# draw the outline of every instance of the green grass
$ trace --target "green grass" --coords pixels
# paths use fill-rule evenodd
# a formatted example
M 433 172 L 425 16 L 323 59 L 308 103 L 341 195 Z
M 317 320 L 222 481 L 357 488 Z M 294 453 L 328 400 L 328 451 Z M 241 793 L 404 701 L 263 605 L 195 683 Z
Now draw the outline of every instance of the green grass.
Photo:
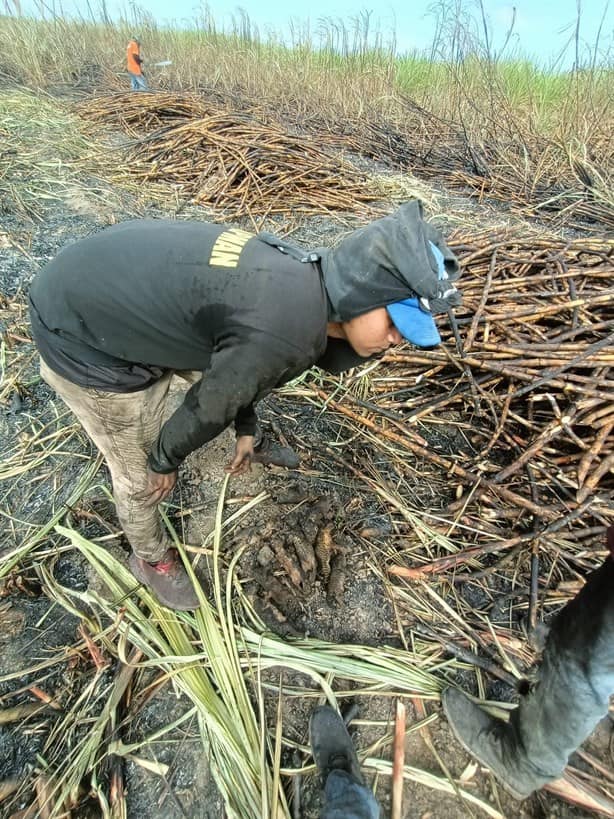
M 261 37 L 246 15 L 240 14 L 231 30 L 220 32 L 211 16 L 201 17 L 190 30 L 158 26 L 148 17 L 108 24 L 59 18 L 49 21 L 0 16 L 0 74 L 35 89 L 126 90 L 129 81 L 124 69 L 125 45 L 135 29 L 142 40 L 147 73 L 152 88 L 167 90 L 198 90 L 227 100 L 235 109 L 261 107 L 270 116 L 326 130 L 363 136 L 362 125 L 371 123 L 402 135 L 410 145 L 422 138 L 423 153 L 431 155 L 429 142 L 438 139 L 440 157 L 431 174 L 449 161 L 457 164 L 441 171 L 470 171 L 476 152 L 487 160 L 487 193 L 506 201 L 532 202 L 533 190 L 548 201 L 567 191 L 578 204 L 586 199 L 586 178 L 593 190 L 590 195 L 610 207 L 614 150 L 611 135 L 614 117 L 611 99 L 614 71 L 605 62 L 565 74 L 536 65 L 518 54 L 496 60 L 471 29 L 463 32 L 461 49 L 453 37 L 447 54 L 433 47 L 431 58 L 418 54 L 396 56 L 393 45 L 369 30 L 369 16 L 358 17 L 347 26 L 330 20 L 321 24 L 316 33 L 294 31 L 292 47 L 283 44 L 277 34 Z M 160 60 L 172 60 L 172 66 L 160 70 L 152 64 Z
M 161 79 L 178 88 L 215 87 L 222 91 L 237 90 L 266 99 L 282 96 L 306 102 L 313 100 L 356 111 L 362 106 L 394 111 L 394 96 L 406 93 L 437 115 L 457 120 L 464 99 L 464 105 L 495 95 L 498 104 L 524 111 L 530 110 L 547 123 L 556 122 L 555 111 L 570 112 L 569 99 L 585 113 L 608 102 L 614 71 L 598 67 L 573 74 L 550 71 L 520 57 L 500 62 L 491 60 L 477 41 L 463 54 L 435 60 L 418 54 L 396 56 L 391 45 L 371 36 L 366 22 L 358 20 L 348 29 L 331 21 L 320 27 L 319 37 L 296 31 L 292 48 L 281 44 L 278 35 L 260 37 L 245 15 L 235 22 L 234 31 L 220 32 L 210 17 L 201 18 L 191 30 L 158 26 L 146 17 L 135 25 L 66 20 L 59 18 L 52 22 L 0 15 L 0 70 L 15 80 L 36 87 L 76 83 L 90 65 L 100 66 L 101 82 L 126 86 L 127 78 L 123 76 L 125 44 L 135 28 L 141 36 L 145 58 L 152 62 L 170 58 L 174 65 L 163 72 L 150 68 L 153 82 Z

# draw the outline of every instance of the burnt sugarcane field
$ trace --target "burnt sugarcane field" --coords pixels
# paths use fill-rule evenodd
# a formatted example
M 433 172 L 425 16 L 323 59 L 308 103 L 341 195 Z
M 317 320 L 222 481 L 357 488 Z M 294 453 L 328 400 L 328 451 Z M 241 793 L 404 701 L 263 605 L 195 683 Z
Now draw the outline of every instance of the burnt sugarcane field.
M 7 6 L 0 29 L 0 815 L 14 819 L 112 819 L 385 817 L 410 819 L 614 817 L 614 280 L 611 66 L 605 57 L 557 74 L 495 56 L 471 31 L 446 58 L 396 58 L 354 21 L 352 48 L 289 47 L 241 28 L 222 32 L 210 22 L 194 31 L 160 27 L 145 14 L 136 30 L 125 22 L 30 18 Z M 335 775 L 355 788 L 342 813 L 332 814 Z M 369 347 L 363 317 L 385 316 L 383 335 Z M 415 259 L 435 259 L 432 292 L 422 291 L 425 274 Z M 210 289 L 180 290 L 195 270 Z M 188 330 L 174 322 L 174 309 L 194 317 Z M 181 333 L 199 333 L 194 352 Z M 147 344 L 162 351 L 147 361 Z

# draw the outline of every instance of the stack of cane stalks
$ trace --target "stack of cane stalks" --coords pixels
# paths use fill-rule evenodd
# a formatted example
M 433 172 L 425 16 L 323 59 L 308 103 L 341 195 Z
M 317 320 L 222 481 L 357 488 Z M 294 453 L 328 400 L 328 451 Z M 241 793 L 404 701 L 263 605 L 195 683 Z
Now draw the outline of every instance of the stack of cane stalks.
M 390 478 L 383 480 L 372 456 L 346 455 L 345 466 L 377 492 L 403 524 L 413 490 L 399 488 L 423 484 L 438 485 L 444 501 L 438 514 L 447 532 L 452 524 L 467 528 L 452 556 L 426 550 L 417 555 L 420 566 L 403 572 L 408 577 L 453 570 L 491 553 L 548 541 L 558 533 L 573 534 L 574 551 L 584 545 L 600 550 L 607 524 L 613 521 L 614 459 L 614 333 L 612 244 L 601 239 L 566 241 L 539 234 L 522 235 L 505 231 L 498 234 L 457 234 L 450 240 L 464 267 L 460 283 L 464 299 L 453 320 L 438 319 L 444 343 L 435 349 L 402 348 L 389 352 L 368 376 L 368 390 L 362 376 L 312 387 L 316 399 L 341 416 L 354 437 L 360 431 L 390 457 L 397 476 L 396 490 Z
M 539 216 L 560 225 L 575 225 L 592 231 L 614 226 L 611 171 L 612 153 L 610 134 L 606 125 L 596 130 L 590 147 L 563 144 L 536 134 L 523 122 L 512 122 L 503 134 L 496 120 L 490 124 L 490 136 L 480 140 L 470 139 L 465 129 L 428 111 L 405 96 L 396 97 L 396 109 L 387 117 L 363 115 L 357 118 L 340 120 L 332 110 L 306 114 L 281 101 L 274 103 L 229 96 L 226 101 L 193 93 L 124 94 L 95 98 L 79 105 L 79 113 L 89 121 L 120 126 L 136 141 L 127 158 L 129 171 L 145 182 L 167 182 L 177 186 L 197 204 L 226 208 L 236 215 L 352 210 L 378 198 L 378 192 L 354 166 L 333 158 L 327 150 L 347 151 L 386 163 L 390 167 L 429 178 L 444 179 L 447 186 L 478 197 L 498 200 L 525 216 Z
M 408 102 L 407 115 L 397 122 L 363 119 L 328 124 L 329 131 L 321 138 L 325 143 L 385 162 L 392 167 L 431 179 L 444 180 L 446 186 L 478 199 L 498 200 L 524 216 L 536 216 L 560 226 L 574 225 L 584 230 L 600 230 L 614 227 L 614 199 L 612 195 L 612 142 L 607 128 L 597 135 L 589 151 L 585 152 L 535 134 L 530 129 L 521 127 L 513 134 L 499 136 L 494 122 L 492 139 L 479 141 L 469 139 L 466 132 L 454 123 L 442 120 Z M 322 122 L 306 122 L 304 127 L 315 132 L 322 127 Z
M 476 455 L 473 462 L 495 487 L 508 484 L 513 488 L 522 482 L 518 476 L 530 466 L 538 475 L 548 469 L 550 478 L 538 494 L 543 502 L 525 506 L 546 519 L 555 519 L 561 510 L 556 502 L 571 492 L 580 505 L 606 481 L 614 466 L 611 432 L 614 426 L 614 379 L 610 370 L 614 360 L 614 288 L 611 244 L 597 240 L 579 240 L 568 244 L 537 236 L 512 240 L 502 236 L 485 235 L 472 239 L 456 236 L 455 245 L 467 273 L 463 281 L 464 315 L 459 316 L 462 344 L 453 364 L 457 375 L 462 367 L 465 382 L 463 408 L 477 425 L 495 426 L 488 442 Z M 449 366 L 448 350 L 412 353 L 412 361 L 440 371 Z M 511 462 L 502 467 L 484 460 L 498 445 L 511 456 Z M 447 399 L 459 407 L 459 395 Z M 553 486 L 555 476 L 561 487 Z
M 195 95 L 155 94 L 127 94 L 100 97 L 81 105 L 79 109 L 82 116 L 96 123 L 119 124 L 135 140 L 128 150 L 125 167 L 130 175 L 147 184 L 164 182 L 173 185 L 194 204 L 210 207 L 233 216 L 265 216 L 297 212 L 321 214 L 330 211 L 368 212 L 367 203 L 381 199 L 382 191 L 353 165 L 321 150 L 319 141 L 314 138 L 293 135 L 277 124 L 261 121 L 251 114 L 240 113 Z

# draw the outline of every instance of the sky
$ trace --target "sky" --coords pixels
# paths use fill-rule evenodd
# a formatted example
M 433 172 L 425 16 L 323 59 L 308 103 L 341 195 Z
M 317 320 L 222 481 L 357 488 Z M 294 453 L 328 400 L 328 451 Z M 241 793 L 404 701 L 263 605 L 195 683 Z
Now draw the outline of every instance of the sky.
M 462 3 L 463 13 L 471 15 L 481 28 L 481 14 L 478 0 L 383 0 L 376 11 L 362 0 L 304 0 L 298 3 L 281 0 L 243 0 L 235 5 L 225 0 L 210 0 L 205 4 L 195 0 L 127 0 L 104 0 L 113 18 L 123 11 L 124 16 L 130 16 L 130 8 L 135 6 L 146 11 L 159 23 L 177 23 L 190 26 L 207 8 L 219 28 L 231 28 L 243 11 L 258 28 L 261 35 L 273 30 L 286 41 L 290 41 L 292 29 L 317 35 L 319 24 L 324 19 L 341 20 L 346 28 L 351 28 L 352 21 L 361 15 L 370 14 L 370 27 L 380 31 L 386 43 L 394 37 L 397 52 L 428 49 L 432 44 L 437 26 L 437 8 L 456 8 Z M 519 51 L 543 65 L 553 65 L 567 47 L 566 55 L 558 65 L 563 68 L 570 68 L 575 58 L 575 29 L 580 5 L 579 49 L 582 61 L 589 61 L 599 36 L 601 56 L 611 51 L 614 43 L 614 0 L 585 0 L 482 0 L 490 37 L 495 50 L 501 49 L 513 19 L 514 29 L 507 46 L 507 55 Z M 61 6 L 65 13 L 77 12 L 87 18 L 89 8 L 97 9 L 101 0 L 43 0 Z M 22 0 L 22 8 L 26 10 L 39 0 Z M 450 11 L 447 19 L 455 15 Z

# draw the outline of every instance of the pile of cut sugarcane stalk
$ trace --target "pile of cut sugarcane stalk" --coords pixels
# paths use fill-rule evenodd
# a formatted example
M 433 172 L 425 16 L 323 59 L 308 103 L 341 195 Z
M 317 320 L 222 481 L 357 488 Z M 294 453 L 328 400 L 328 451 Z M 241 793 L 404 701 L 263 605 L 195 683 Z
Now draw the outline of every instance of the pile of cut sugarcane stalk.
M 80 104 L 78 113 L 92 122 L 118 124 L 138 141 L 130 157 L 132 169 L 143 179 L 170 182 L 180 186 L 198 203 L 232 208 L 237 215 L 278 213 L 292 211 L 347 210 L 352 197 L 357 204 L 377 198 L 353 165 L 333 160 L 321 146 L 349 151 L 422 176 L 444 179 L 448 186 L 501 201 L 523 215 L 539 215 L 562 225 L 572 224 L 591 229 L 614 226 L 611 171 L 612 149 L 607 126 L 595 135 L 590 151 L 576 155 L 572 147 L 541 137 L 517 122 L 506 136 L 501 136 L 494 122 L 492 138 L 478 142 L 470 140 L 462 126 L 440 118 L 406 98 L 400 97 L 397 103 L 402 114 L 384 120 L 365 117 L 351 121 L 338 121 L 333 112 L 322 111 L 318 116 L 298 116 L 287 105 L 276 108 L 242 99 L 240 109 L 192 93 L 121 94 L 99 97 Z
M 78 107 L 81 115 L 95 122 L 120 124 L 135 139 L 126 156 L 126 172 L 144 183 L 161 182 L 172 184 L 195 204 L 212 207 L 233 217 L 297 213 L 324 213 L 330 211 L 368 212 L 367 203 L 382 199 L 382 189 L 352 164 L 323 151 L 315 138 L 293 135 L 279 125 L 266 123 L 249 114 L 237 113 L 221 105 L 205 101 L 196 95 L 126 94 L 96 98 Z
M 563 496 L 566 504 L 582 503 L 608 481 L 614 462 L 611 434 L 614 424 L 614 380 L 610 372 L 614 359 L 614 295 L 612 246 L 607 242 L 580 240 L 571 243 L 533 236 L 522 239 L 499 236 L 484 236 L 479 240 L 458 236 L 454 242 L 466 271 L 461 283 L 464 305 L 458 319 L 462 345 L 450 361 L 451 334 L 447 335 L 449 345 L 440 350 L 392 353 L 386 358 L 419 375 L 428 370 L 431 383 L 439 390 L 442 380 L 452 389 L 442 405 L 461 408 L 479 429 L 491 429 L 489 440 L 467 461 L 467 469 L 480 469 L 496 495 L 498 486 L 518 489 L 527 467 L 549 479 L 538 493 L 540 502 L 525 506 L 550 520 L 558 517 Z M 403 410 L 413 422 L 422 414 L 418 401 L 386 400 L 383 405 Z M 509 464 L 485 463 L 489 453 L 498 447 Z M 453 384 L 462 370 L 465 387 L 453 391 Z M 556 490 L 551 479 L 556 475 Z
M 569 144 L 537 134 L 523 122 L 510 123 L 512 129 L 500 129 L 497 121 L 490 124 L 491 136 L 480 140 L 470 136 L 459 123 L 441 119 L 407 99 L 400 98 L 398 104 L 404 114 L 387 119 L 361 119 L 337 121 L 333 114 L 315 119 L 309 116 L 302 124 L 308 132 L 318 133 L 322 142 L 385 162 L 390 166 L 430 179 L 443 179 L 447 186 L 481 199 L 498 200 L 524 216 L 538 216 L 562 226 L 573 224 L 585 230 L 599 230 L 614 227 L 614 199 L 612 195 L 612 142 L 607 121 L 593 136 L 592 144 L 581 150 L 572 140 Z
M 460 523 L 468 529 L 460 552 L 419 551 L 405 576 L 421 577 L 434 572 L 450 573 L 478 558 L 512 549 L 553 543 L 561 535 L 572 539 L 576 548 L 602 550 L 606 526 L 614 520 L 614 380 L 610 372 L 614 359 L 614 299 L 612 245 L 608 241 L 579 239 L 571 242 L 540 234 L 529 235 L 503 231 L 498 234 L 454 235 L 451 240 L 464 271 L 459 283 L 464 299 L 451 326 L 445 315 L 438 319 L 443 345 L 430 350 L 407 347 L 390 351 L 369 373 L 367 390 L 364 375 L 325 380 L 293 390 L 336 413 L 355 441 L 357 433 L 370 442 L 368 453 L 353 446 L 343 458 L 334 450 L 329 451 L 336 468 L 342 467 L 379 494 L 394 515 L 412 505 L 408 498 L 425 471 L 430 484 L 439 486 L 440 507 L 430 509 L 444 521 L 443 532 Z M 386 454 L 409 493 L 395 493 L 374 467 L 372 447 Z M 462 443 L 441 442 L 441 429 L 454 428 Z M 592 564 L 581 556 L 576 564 L 584 568 Z

